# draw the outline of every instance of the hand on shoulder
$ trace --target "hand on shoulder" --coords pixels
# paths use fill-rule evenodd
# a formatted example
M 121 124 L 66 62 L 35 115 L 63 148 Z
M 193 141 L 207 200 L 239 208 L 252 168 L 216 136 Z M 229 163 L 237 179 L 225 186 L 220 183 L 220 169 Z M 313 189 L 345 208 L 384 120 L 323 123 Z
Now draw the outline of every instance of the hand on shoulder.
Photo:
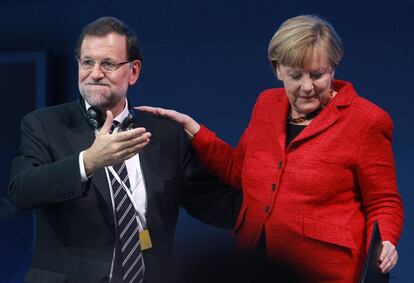
M 160 117 L 168 118 L 169 119 L 177 122 L 183 126 L 189 138 L 192 138 L 200 129 L 200 125 L 191 117 L 187 115 L 174 110 L 161 108 L 160 107 L 142 106 L 137 106 L 139 107 L 134 107 L 135 109 L 146 112 L 151 113 Z

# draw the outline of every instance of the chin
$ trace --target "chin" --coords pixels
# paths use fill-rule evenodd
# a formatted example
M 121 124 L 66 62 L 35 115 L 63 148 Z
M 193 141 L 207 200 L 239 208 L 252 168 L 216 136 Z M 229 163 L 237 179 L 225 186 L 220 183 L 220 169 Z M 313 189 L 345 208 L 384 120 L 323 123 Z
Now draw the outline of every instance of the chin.
M 84 98 L 90 106 L 96 107 L 97 108 L 101 110 L 103 110 L 108 109 L 111 105 L 110 101 L 109 101 L 106 99 L 99 98 L 95 97 L 85 97 L 84 95 Z
M 318 104 L 312 105 L 308 105 L 300 107 L 297 108 L 299 113 L 300 113 L 304 115 L 310 114 L 311 113 L 317 110 L 317 108 L 318 110 L 320 106 L 319 102 Z

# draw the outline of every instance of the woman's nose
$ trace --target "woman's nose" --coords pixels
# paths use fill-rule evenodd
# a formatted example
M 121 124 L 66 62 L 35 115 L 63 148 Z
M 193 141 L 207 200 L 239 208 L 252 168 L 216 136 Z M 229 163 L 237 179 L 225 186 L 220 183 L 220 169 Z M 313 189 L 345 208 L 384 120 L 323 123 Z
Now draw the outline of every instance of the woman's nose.
M 302 80 L 302 82 L 301 87 L 303 91 L 308 92 L 312 91 L 314 88 L 314 82 L 310 77 L 306 76 L 304 76 Z

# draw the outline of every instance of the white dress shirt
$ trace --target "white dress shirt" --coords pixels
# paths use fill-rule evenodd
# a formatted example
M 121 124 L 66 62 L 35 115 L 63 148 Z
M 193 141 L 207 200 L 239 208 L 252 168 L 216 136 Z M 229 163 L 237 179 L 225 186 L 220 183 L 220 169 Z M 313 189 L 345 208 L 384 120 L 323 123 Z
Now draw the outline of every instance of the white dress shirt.
M 125 161 L 127 169 L 130 185 L 131 186 L 129 189 L 130 193 L 128 193 L 135 208 L 137 212 L 137 217 L 138 223 L 141 223 L 143 227 L 141 228 L 146 228 L 146 220 L 145 216 L 147 208 L 147 197 L 145 184 L 141 168 L 139 154 L 137 154 Z M 79 155 L 79 164 L 81 176 L 81 181 L 85 182 L 89 179 L 86 175 L 84 164 L 83 156 L 84 150 Z M 114 120 L 118 121 L 120 125 L 124 119 L 128 116 L 129 111 L 128 106 L 127 100 L 125 106 L 123 110 L 119 115 L 114 118 Z M 109 167 L 105 167 L 107 177 L 108 185 L 110 189 L 113 208 L 114 209 L 113 191 L 112 190 L 111 183 L 109 175 Z M 85 100 L 86 109 L 89 109 L 91 107 Z M 113 132 L 114 133 L 118 132 L 119 127 L 118 125 Z

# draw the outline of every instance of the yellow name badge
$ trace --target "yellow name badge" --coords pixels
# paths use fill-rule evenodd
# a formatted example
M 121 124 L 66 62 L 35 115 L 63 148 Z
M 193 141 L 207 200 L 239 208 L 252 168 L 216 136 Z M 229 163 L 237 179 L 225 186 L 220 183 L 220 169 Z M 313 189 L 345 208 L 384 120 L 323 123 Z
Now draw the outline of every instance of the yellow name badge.
M 152 248 L 152 244 L 149 232 L 149 230 L 147 229 L 144 230 L 139 232 L 139 236 L 140 240 L 141 248 L 142 251 L 145 250 Z

